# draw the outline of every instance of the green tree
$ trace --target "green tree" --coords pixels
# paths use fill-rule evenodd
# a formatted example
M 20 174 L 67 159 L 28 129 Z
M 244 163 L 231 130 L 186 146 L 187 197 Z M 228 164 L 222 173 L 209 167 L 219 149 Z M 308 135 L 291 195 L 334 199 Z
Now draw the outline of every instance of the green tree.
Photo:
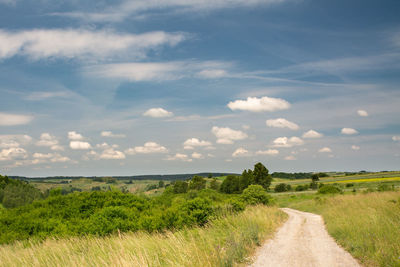
M 237 193 L 241 193 L 240 186 L 240 176 L 228 175 L 224 180 L 221 185 L 220 187 L 220 191 L 224 193 L 230 194 Z
M 240 178 L 240 182 L 239 180 L 240 186 L 240 191 L 242 191 L 248 187 L 249 185 L 253 183 L 254 179 L 253 173 L 252 170 L 244 170 Z
M 205 189 L 206 185 L 206 181 L 202 176 L 198 176 L 196 175 L 190 180 L 189 185 L 189 189 L 192 190 L 198 190 Z
M 270 198 L 263 187 L 259 185 L 250 185 L 249 187 L 244 190 L 241 196 L 242 200 L 246 203 L 251 205 L 262 204 L 268 204 L 270 200 Z
M 186 193 L 188 190 L 188 183 L 184 181 L 175 181 L 173 185 L 173 191 L 175 194 L 182 193 Z
M 320 177 L 318 173 L 313 173 L 315 174 L 312 174 L 311 178 L 313 182 L 319 181 L 319 177 Z
M 160 180 L 158 184 L 158 188 L 163 188 L 165 185 L 164 181 Z
M 261 185 L 264 189 L 268 189 L 271 183 L 272 179 L 272 177 L 268 174 L 268 170 L 263 164 L 259 162 L 254 167 L 253 175 L 254 177 L 254 184 L 256 184 Z

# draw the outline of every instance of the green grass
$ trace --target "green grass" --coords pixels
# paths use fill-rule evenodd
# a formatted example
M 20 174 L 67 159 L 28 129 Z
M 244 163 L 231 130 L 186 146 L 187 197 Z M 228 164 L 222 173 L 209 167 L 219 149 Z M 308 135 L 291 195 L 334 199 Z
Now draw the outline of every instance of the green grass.
M 274 233 L 277 228 L 284 222 L 287 216 L 275 207 L 253 206 L 238 214 L 215 220 L 205 227 L 196 227 L 173 232 L 167 232 L 163 234 L 150 234 L 143 232 L 130 233 L 102 238 L 98 237 L 80 237 L 56 240 L 57 239 L 48 239 L 41 243 L 25 241 L 7 245 L 0 246 L 0 266 L 191 266 L 195 267 L 212 266 L 235 266 L 247 264 L 249 260 L 248 255 L 254 253 L 255 248 Z
M 351 194 L 332 196 L 311 195 L 297 196 L 295 198 L 287 197 L 288 199 L 281 198 L 280 204 L 288 206 L 292 208 L 315 213 L 322 215 L 326 224 L 328 232 L 337 240 L 337 242 L 358 259 L 366 266 L 400 266 L 400 192 L 375 192 L 377 193 L 359 194 Z

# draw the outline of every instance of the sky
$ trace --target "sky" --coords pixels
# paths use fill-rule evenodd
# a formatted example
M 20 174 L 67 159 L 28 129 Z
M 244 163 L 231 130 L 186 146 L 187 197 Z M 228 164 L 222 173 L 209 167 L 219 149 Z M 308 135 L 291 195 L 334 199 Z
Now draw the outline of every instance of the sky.
M 271 172 L 358 171 L 400 170 L 400 1 L 344 0 L 331 1 L 311 0 L 211 0 L 60 1 L 0 0 L 0 174 L 34 177 L 59 175 L 68 176 L 165 174 L 203 172 L 239 172 L 261 161 Z

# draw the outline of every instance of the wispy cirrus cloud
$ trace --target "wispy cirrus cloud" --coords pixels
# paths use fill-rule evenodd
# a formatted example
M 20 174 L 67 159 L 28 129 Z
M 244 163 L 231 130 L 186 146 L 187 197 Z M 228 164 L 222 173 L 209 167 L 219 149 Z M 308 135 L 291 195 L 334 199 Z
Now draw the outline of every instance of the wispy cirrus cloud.
M 95 61 L 123 55 L 124 56 L 128 55 L 134 58 L 141 58 L 145 57 L 148 51 L 164 46 L 173 46 L 181 42 L 186 39 L 185 33 L 168 33 L 161 31 L 150 32 L 139 34 L 123 33 L 119 33 L 109 30 L 92 31 L 84 29 L 39 29 L 20 31 L 9 31 L 0 29 L 0 59 L 10 58 L 19 55 L 28 57 L 33 60 L 38 60 L 52 58 L 77 59 L 91 59 Z
M 135 1 L 123 1 L 120 5 L 116 5 L 107 8 L 99 12 L 79 12 L 53 13 L 50 15 L 69 17 L 71 18 L 94 22 L 118 22 L 130 17 L 143 19 L 152 15 L 153 14 L 165 13 L 198 12 L 209 12 L 215 10 L 230 8 L 237 8 L 263 6 L 267 6 L 279 4 L 288 1 L 286 0 L 213 0 L 165 0 L 161 1 L 153 0 L 139 0 Z M 12 1 L 10 0 L 2 0 L 5 1 Z

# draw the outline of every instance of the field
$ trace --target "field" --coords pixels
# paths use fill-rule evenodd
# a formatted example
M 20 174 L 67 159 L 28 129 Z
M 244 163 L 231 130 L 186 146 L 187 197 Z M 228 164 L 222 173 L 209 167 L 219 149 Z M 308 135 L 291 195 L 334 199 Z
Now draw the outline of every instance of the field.
M 276 228 L 284 222 L 286 215 L 275 207 L 256 206 L 247 208 L 244 212 L 238 215 L 232 215 L 216 220 L 204 227 L 199 227 L 161 234 L 149 234 L 145 232 L 128 233 L 110 236 L 104 238 L 90 237 L 73 238 L 56 240 L 57 239 L 48 239 L 42 243 L 37 243 L 30 241 L 20 242 L 10 245 L 0 246 L 0 266 L 200 266 L 229 266 L 248 263 L 248 255 L 252 254 L 256 247 L 273 234 Z

